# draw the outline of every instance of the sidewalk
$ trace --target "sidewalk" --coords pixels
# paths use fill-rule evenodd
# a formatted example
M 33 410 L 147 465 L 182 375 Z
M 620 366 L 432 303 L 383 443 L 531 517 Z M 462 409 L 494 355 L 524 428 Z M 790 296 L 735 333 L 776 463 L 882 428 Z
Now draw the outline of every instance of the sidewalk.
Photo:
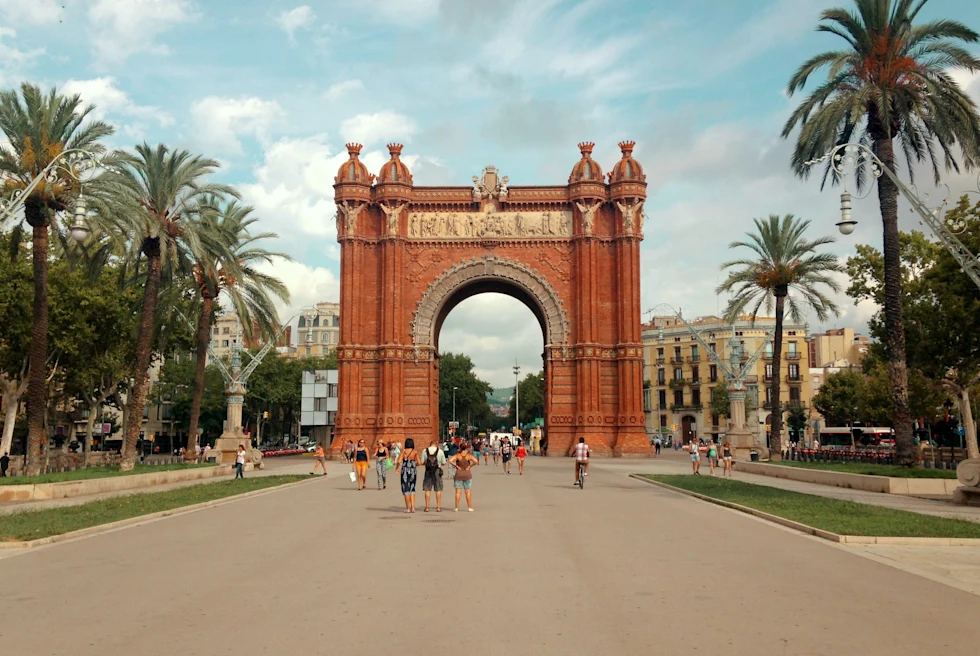
M 751 474 L 740 473 L 736 462 L 734 470 L 734 480 L 824 497 L 851 501 L 936 516 L 980 522 L 980 507 L 955 505 L 951 502 L 849 489 Z M 683 452 L 665 452 L 659 458 L 636 460 L 595 460 L 592 466 L 628 473 L 663 474 L 690 474 L 691 468 L 688 456 Z M 710 467 L 702 459 L 701 476 L 709 476 Z
M 163 492 L 195 485 L 229 480 L 233 478 L 233 474 L 225 476 L 160 485 L 145 488 L 125 490 L 70 498 L 30 501 L 14 501 L 0 502 L 0 516 L 13 513 L 79 505 L 107 498 L 127 496 L 135 494 Z M 273 459 L 265 460 L 266 468 L 245 473 L 247 477 L 257 476 L 308 474 L 313 465 L 313 461 L 302 461 L 290 457 L 283 461 L 277 462 Z M 345 473 L 338 471 L 338 475 L 346 475 Z

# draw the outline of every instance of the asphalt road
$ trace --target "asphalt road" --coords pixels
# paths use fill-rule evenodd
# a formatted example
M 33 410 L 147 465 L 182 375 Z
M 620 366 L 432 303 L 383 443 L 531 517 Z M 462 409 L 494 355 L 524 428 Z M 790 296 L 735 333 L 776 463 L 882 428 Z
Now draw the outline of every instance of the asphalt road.
M 0 560 L 0 649 L 3 653 L 40 655 L 207 654 L 588 654 L 863 655 L 978 654 L 979 597 L 743 515 L 629 479 L 616 467 L 595 466 L 584 491 L 573 487 L 570 460 L 531 458 L 526 476 L 506 476 L 492 467 L 474 473 L 475 512 L 454 512 L 449 498 L 442 513 L 421 513 L 406 516 L 394 479 L 385 491 L 354 489 L 341 463 L 329 463 L 331 476 L 304 485 L 81 540 L 54 545 Z

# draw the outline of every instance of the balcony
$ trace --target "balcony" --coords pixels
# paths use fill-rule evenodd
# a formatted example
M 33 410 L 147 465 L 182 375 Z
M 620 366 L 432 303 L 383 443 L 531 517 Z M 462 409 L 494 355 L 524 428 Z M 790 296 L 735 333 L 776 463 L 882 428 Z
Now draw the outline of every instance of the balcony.
M 717 383 L 719 379 L 718 378 L 717 376 L 712 376 L 710 377 L 709 378 L 709 383 Z
M 799 374 L 795 374 L 797 375 L 789 375 L 787 379 L 789 382 L 793 383 L 797 383 L 801 382 L 801 378 Z
M 688 363 L 697 363 L 701 361 L 700 355 L 692 355 L 687 358 Z
M 794 352 L 790 353 L 787 353 L 786 356 L 788 360 L 795 361 L 799 360 L 801 356 L 799 352 Z
M 691 382 L 690 380 L 690 385 L 693 386 L 700 386 L 702 382 L 703 381 L 699 378 L 692 378 Z
M 802 408 L 803 406 L 801 399 L 790 399 L 787 403 L 787 407 L 794 408 Z
M 667 384 L 667 382 L 665 379 L 663 380 L 658 379 L 657 384 L 659 386 L 663 386 Z
M 661 365 L 664 364 L 665 360 L 664 356 L 658 356 L 656 359 L 656 363 Z
M 670 360 L 672 364 L 683 364 L 684 362 L 684 358 L 682 357 L 672 357 Z
M 674 404 L 669 407 L 673 411 L 679 411 L 700 412 L 701 408 L 691 403 L 685 403 L 681 404 Z
M 669 381 L 668 386 L 673 389 L 677 389 L 683 387 L 687 382 L 683 379 L 673 379 Z
M 762 357 L 764 360 L 771 361 L 773 358 L 773 353 L 771 352 L 765 352 Z

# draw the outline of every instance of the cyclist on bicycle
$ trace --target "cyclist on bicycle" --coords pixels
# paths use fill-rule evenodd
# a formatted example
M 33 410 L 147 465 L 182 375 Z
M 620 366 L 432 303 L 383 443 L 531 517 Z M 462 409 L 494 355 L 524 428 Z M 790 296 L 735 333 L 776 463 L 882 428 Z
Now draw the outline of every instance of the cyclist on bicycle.
M 575 485 L 579 485 L 579 477 L 587 475 L 589 461 L 590 451 L 584 437 L 580 437 L 578 443 L 574 448 L 573 454 L 575 458 Z

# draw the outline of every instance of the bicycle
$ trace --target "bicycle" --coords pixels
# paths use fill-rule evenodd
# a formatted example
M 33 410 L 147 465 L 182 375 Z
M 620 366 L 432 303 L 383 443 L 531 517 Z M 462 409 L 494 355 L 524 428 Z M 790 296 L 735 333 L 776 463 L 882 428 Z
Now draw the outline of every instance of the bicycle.
M 577 467 L 579 468 L 578 477 L 578 486 L 584 490 L 584 482 L 586 477 L 586 473 L 584 469 L 584 462 L 577 462 Z

